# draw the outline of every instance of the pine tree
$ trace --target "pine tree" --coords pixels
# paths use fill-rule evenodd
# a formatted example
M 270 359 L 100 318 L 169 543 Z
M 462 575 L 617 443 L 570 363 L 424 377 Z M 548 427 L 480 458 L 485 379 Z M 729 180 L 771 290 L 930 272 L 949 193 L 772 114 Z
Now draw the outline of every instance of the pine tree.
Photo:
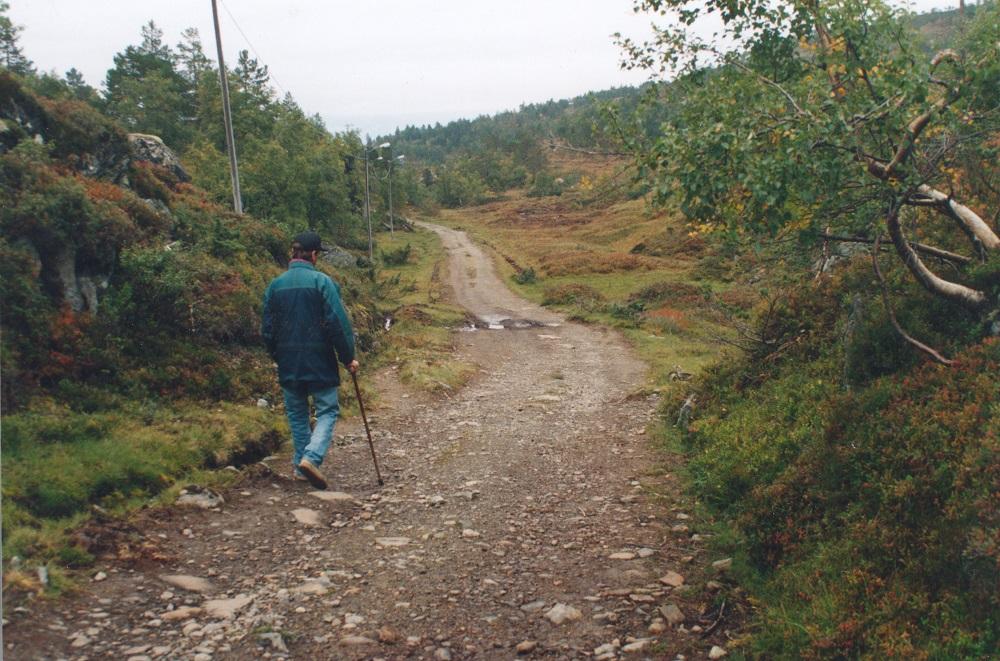
M 12 72 L 23 76 L 33 74 L 34 70 L 33 64 L 22 52 L 17 42 L 19 33 L 24 29 L 20 26 L 14 25 L 6 14 L 10 6 L 8 2 L 0 1 L 0 64 Z

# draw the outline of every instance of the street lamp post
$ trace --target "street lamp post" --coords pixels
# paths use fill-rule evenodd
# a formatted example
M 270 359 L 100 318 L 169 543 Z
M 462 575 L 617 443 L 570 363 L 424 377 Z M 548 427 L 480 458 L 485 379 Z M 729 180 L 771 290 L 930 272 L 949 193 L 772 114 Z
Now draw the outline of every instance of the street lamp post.
M 406 155 L 400 155 L 394 158 L 390 158 L 389 162 L 388 183 L 389 210 L 390 230 L 391 236 L 395 236 L 394 235 L 393 197 L 392 194 L 392 171 L 397 160 L 402 162 Z
M 365 182 L 365 216 L 367 224 L 368 234 L 369 261 L 374 264 L 373 255 L 373 233 L 371 219 L 370 189 L 369 166 L 369 153 L 376 150 L 380 150 L 392 146 L 388 141 L 380 144 L 373 149 L 370 145 L 370 138 L 366 137 L 366 142 L 363 148 L 364 152 Z M 382 156 L 379 156 L 380 161 Z

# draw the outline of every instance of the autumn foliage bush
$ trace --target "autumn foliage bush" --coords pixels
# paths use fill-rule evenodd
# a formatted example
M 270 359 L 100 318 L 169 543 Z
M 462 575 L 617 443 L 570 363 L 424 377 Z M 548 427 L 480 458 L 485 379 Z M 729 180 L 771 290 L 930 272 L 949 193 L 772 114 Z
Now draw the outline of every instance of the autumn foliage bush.
M 85 103 L 36 97 L 8 76 L 1 76 L 0 90 L 8 101 L 32 118 L 44 139 L 37 141 L 11 120 L 0 148 L 0 289 L 3 317 L 3 405 L 6 413 L 28 406 L 35 397 L 54 397 L 68 405 L 89 408 L 111 400 L 94 395 L 94 388 L 135 398 L 166 396 L 197 399 L 254 398 L 274 388 L 270 362 L 249 358 L 260 353 L 259 322 L 261 294 L 269 279 L 284 269 L 291 227 L 247 215 L 237 216 L 162 166 L 130 159 L 124 130 Z M 349 268 L 335 275 L 354 295 L 350 301 L 361 320 L 357 331 L 366 338 L 375 332 L 378 282 L 372 272 Z M 76 309 L 65 293 L 70 281 L 90 277 L 96 289 L 96 309 Z
M 715 367 L 703 378 L 698 412 L 685 434 L 692 456 L 689 468 L 696 491 L 714 510 L 733 522 L 742 542 L 744 581 L 754 592 L 762 626 L 753 639 L 755 653 L 768 658 L 985 658 L 995 653 L 1000 642 L 1000 437 L 1000 340 L 959 312 L 912 291 L 898 303 L 900 319 L 954 357 L 954 366 L 934 365 L 899 343 L 877 298 L 856 294 L 865 272 L 860 268 L 782 296 L 779 304 L 756 310 L 759 334 L 774 341 L 768 347 Z M 859 369 L 858 356 L 877 362 L 877 368 Z

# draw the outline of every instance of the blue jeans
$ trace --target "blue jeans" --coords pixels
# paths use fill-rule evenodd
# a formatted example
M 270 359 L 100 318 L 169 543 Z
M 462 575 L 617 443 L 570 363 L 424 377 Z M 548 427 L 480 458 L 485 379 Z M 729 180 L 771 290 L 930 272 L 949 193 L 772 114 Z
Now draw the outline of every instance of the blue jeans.
M 294 446 L 293 465 L 297 468 L 302 459 L 307 459 L 316 467 L 321 466 L 331 442 L 334 427 L 339 415 L 338 389 L 305 382 L 282 385 L 286 413 Z M 311 394 L 316 411 L 316 423 L 314 428 L 310 429 L 310 419 L 309 398 Z

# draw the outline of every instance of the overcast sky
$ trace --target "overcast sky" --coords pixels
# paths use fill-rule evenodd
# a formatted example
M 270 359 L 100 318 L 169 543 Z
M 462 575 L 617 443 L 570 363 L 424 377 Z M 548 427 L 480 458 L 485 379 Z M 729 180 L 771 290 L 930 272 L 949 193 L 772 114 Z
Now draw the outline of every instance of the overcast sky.
M 269 67 L 277 92 L 290 92 L 307 113 L 319 113 L 332 131 L 352 128 L 378 135 L 409 124 L 440 123 L 517 108 L 520 104 L 565 98 L 614 86 L 641 83 L 646 74 L 620 70 L 620 54 L 611 37 L 616 31 L 639 39 L 649 34 L 649 17 L 632 13 L 632 0 L 260 0 L 218 0 L 225 59 L 231 68 L 240 49 L 254 50 Z M 210 0 L 10 0 L 9 16 L 22 27 L 21 48 L 40 70 L 61 73 L 75 66 L 93 86 L 100 88 L 115 53 L 140 42 L 140 27 L 152 18 L 164 31 L 167 44 L 176 45 L 184 28 L 197 27 L 208 55 L 216 59 Z M 958 4 L 948 0 L 916 0 L 919 10 Z

